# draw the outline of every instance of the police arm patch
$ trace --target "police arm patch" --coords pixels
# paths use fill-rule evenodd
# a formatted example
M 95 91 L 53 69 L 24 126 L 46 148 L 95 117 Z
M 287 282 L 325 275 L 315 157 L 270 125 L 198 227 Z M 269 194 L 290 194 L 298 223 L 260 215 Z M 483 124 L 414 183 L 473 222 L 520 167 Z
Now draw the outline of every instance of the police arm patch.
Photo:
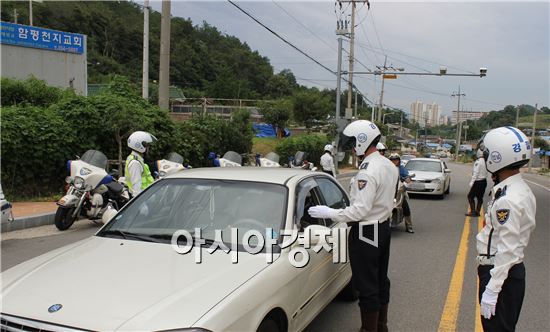
M 502 226 L 509 218 L 510 214 L 510 210 L 508 209 L 500 209 L 496 211 L 496 216 L 498 221 Z

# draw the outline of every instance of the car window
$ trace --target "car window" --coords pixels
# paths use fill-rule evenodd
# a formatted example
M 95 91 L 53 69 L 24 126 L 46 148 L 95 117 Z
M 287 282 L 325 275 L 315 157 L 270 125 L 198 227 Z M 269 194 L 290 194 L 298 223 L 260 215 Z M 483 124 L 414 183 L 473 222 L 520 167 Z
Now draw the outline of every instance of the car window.
M 117 230 L 151 236 L 172 235 L 175 231 L 184 230 L 191 232 L 197 228 L 201 228 L 202 238 L 209 240 L 215 239 L 216 230 L 222 230 L 223 242 L 231 243 L 231 229 L 236 227 L 241 235 L 250 230 L 255 230 L 264 234 L 267 228 L 272 228 L 275 234 L 279 233 L 285 217 L 287 202 L 287 189 L 281 185 L 241 181 L 190 179 L 167 179 L 156 183 L 137 197 L 110 222 L 104 230 Z M 238 238 L 238 244 L 241 244 L 242 238 Z
M 420 160 L 410 160 L 406 165 L 407 170 L 412 171 L 438 172 L 442 172 L 441 166 L 442 168 L 441 162 L 434 161 Z
M 325 225 L 325 220 L 318 218 L 314 218 L 309 215 L 308 210 L 310 207 L 322 204 L 317 189 L 318 185 L 316 181 L 312 178 L 308 178 L 300 183 L 297 187 L 296 203 L 295 218 L 295 222 L 301 232 L 306 227 L 313 224 L 321 225 Z
M 345 193 L 341 190 L 339 186 L 329 179 L 325 178 L 316 178 L 317 182 L 319 185 L 319 190 L 321 194 L 324 199 L 324 204 L 332 208 L 337 209 L 342 209 L 349 206 L 349 201 Z M 326 220 L 327 226 L 331 226 L 334 222 L 330 220 Z

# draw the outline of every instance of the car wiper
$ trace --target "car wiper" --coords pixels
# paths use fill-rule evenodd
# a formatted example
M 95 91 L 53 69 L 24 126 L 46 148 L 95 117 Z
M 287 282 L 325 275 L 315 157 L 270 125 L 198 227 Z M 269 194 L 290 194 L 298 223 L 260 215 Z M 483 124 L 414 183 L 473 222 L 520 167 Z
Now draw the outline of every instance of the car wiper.
M 152 236 L 141 234 L 135 233 L 119 230 L 106 230 L 100 234 L 101 236 L 110 235 L 118 235 L 122 237 L 124 239 L 130 239 L 128 238 L 136 239 L 147 242 L 154 242 L 158 243 L 159 241 L 155 238 Z

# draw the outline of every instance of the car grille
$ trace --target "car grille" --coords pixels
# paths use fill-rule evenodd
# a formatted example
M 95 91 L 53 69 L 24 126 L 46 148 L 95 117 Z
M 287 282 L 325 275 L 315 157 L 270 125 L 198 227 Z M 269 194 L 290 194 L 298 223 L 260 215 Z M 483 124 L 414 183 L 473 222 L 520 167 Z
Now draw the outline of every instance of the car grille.
M 59 331 L 78 332 L 82 332 L 86 330 L 77 329 L 64 326 L 57 325 L 16 317 L 4 315 L 0 315 L 0 331 L 3 332 L 52 332 Z
M 413 180 L 413 182 L 418 183 L 430 183 L 434 180 Z

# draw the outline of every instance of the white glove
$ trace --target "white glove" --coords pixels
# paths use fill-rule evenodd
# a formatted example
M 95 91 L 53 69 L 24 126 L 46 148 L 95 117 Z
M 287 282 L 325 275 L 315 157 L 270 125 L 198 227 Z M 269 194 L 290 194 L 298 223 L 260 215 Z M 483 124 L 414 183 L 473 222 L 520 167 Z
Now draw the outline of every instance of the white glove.
M 481 315 L 486 319 L 490 319 L 492 315 L 493 316 L 495 315 L 496 307 L 497 302 L 499 293 L 495 292 L 488 288 L 487 287 L 482 295 L 482 297 L 480 305 L 480 309 Z
M 330 208 L 330 207 L 323 205 L 318 205 L 316 206 L 310 207 L 308 210 L 309 215 L 314 218 L 324 218 L 322 219 L 328 218 L 330 219 L 335 217 L 337 214 L 338 210 Z

